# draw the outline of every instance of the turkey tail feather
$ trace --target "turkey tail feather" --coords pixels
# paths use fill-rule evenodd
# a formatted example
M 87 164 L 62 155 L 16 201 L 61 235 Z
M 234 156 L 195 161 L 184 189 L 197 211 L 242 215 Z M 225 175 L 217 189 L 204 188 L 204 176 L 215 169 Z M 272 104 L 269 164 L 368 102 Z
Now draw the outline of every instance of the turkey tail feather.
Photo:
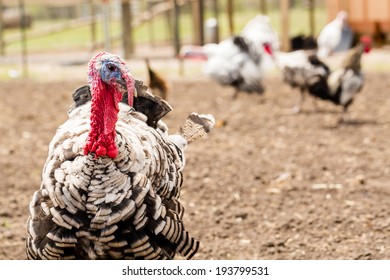
M 190 143 L 204 136 L 211 131 L 215 124 L 215 118 L 211 115 L 193 113 L 189 115 L 184 124 L 180 125 L 178 133 L 189 143 Z

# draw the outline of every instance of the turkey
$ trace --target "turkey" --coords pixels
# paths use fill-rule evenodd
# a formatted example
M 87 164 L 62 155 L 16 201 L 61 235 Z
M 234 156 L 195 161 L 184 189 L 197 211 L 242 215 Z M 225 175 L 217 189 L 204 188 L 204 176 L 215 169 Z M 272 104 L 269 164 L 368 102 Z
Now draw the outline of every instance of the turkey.
M 279 42 L 278 37 L 267 16 L 257 15 L 246 24 L 240 34 L 231 36 L 222 41 L 218 44 L 212 43 L 201 46 L 184 46 L 181 50 L 179 56 L 182 59 L 196 59 L 205 61 L 203 69 L 204 74 L 217 83 L 221 85 L 233 87 L 235 90 L 232 98 L 236 98 L 240 92 L 263 94 L 264 90 L 262 83 L 262 79 L 267 66 L 264 62 L 265 54 L 271 54 L 271 50 L 279 48 Z
M 269 17 L 261 14 L 258 14 L 247 23 L 241 31 L 240 35 L 254 43 L 257 48 L 259 52 L 265 52 L 263 47 L 265 44 L 271 48 L 275 51 L 278 51 L 280 48 L 279 36 L 274 28 L 271 24 L 271 21 Z
M 162 97 L 164 100 L 168 100 L 169 90 L 169 84 L 167 80 L 160 74 L 158 73 L 151 67 L 149 59 L 145 59 L 145 61 L 149 78 L 149 88 L 154 92 L 152 93 Z
M 329 23 L 323 28 L 318 36 L 317 41 L 318 50 L 317 53 L 318 57 L 322 59 L 330 55 L 334 52 L 346 51 L 351 47 L 353 39 L 353 33 L 351 29 L 348 24 L 348 13 L 344 11 L 340 11 L 337 15 L 335 19 Z
M 212 56 L 209 56 L 204 67 L 204 73 L 216 82 L 222 85 L 230 86 L 234 87 L 235 91 L 233 97 L 236 98 L 240 92 L 263 94 L 264 88 L 262 84 L 262 77 L 263 73 L 262 64 L 262 53 L 259 52 L 254 43 L 242 36 L 234 36 L 219 43 Z
M 372 39 L 367 36 L 362 36 L 359 43 L 349 52 L 343 62 L 342 67 L 332 72 L 327 79 L 327 84 L 329 89 L 327 95 L 316 95 L 322 99 L 329 100 L 335 104 L 343 107 L 343 113 L 340 121 L 342 122 L 346 120 L 347 111 L 357 93 L 360 92 L 364 85 L 365 79 L 362 71 L 361 60 L 363 54 L 370 52 L 372 45 Z
M 43 169 L 40 189 L 35 192 L 29 206 L 30 215 L 27 224 L 26 250 L 28 259 L 173 259 L 177 254 L 188 259 L 192 258 L 199 248 L 199 242 L 189 235 L 184 226 L 183 219 L 184 208 L 179 199 L 183 178 L 182 172 L 185 165 L 184 151 L 188 144 L 205 135 L 211 130 L 215 122 L 211 115 L 199 115 L 193 112 L 179 129 L 178 134 L 168 135 L 167 126 L 160 119 L 172 109 L 165 101 L 148 93 L 143 83 L 133 78 L 123 60 L 118 56 L 104 52 L 98 54 L 89 61 L 88 85 L 77 89 L 73 96 L 74 102 L 68 113 L 69 119 L 59 127 L 49 146 L 47 161 Z
M 330 74 L 330 70 L 328 66 L 320 60 L 318 58 L 316 54 L 299 50 L 288 53 L 280 52 L 274 52 L 273 58 L 277 67 L 281 71 L 283 82 L 293 88 L 298 88 L 300 91 L 300 98 L 298 102 L 294 107 L 292 113 L 300 113 L 301 111 L 306 92 L 312 95 L 318 95 L 322 96 L 327 94 L 327 79 Z

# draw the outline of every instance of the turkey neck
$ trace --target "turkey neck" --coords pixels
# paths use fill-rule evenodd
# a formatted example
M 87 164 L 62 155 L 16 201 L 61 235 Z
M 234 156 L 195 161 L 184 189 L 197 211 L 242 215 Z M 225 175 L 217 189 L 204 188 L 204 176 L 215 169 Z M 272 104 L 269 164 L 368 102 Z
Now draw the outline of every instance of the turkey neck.
M 95 157 L 104 156 L 108 156 L 112 158 L 116 158 L 118 151 L 115 142 L 116 133 L 115 126 L 118 119 L 118 115 L 119 109 L 118 104 L 122 98 L 122 94 L 112 87 L 111 87 L 104 83 L 99 78 L 99 81 L 91 85 L 92 101 L 91 107 L 90 126 L 91 126 L 86 145 L 84 149 L 84 153 L 95 152 Z
M 364 46 L 361 44 L 360 44 L 354 48 L 351 52 L 351 53 L 344 63 L 344 66 L 346 69 L 350 69 L 354 71 L 354 73 L 356 73 L 360 72 L 361 68 L 361 59 L 362 55 L 364 52 Z

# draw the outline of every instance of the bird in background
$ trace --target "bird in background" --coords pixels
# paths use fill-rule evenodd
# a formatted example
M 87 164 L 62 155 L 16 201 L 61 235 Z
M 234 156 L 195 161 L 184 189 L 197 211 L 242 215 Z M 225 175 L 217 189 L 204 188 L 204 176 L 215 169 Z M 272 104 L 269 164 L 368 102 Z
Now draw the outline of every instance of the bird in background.
M 318 46 L 317 54 L 320 59 L 327 57 L 333 53 L 338 52 L 345 51 L 351 48 L 353 40 L 353 33 L 351 29 L 348 24 L 348 13 L 345 11 L 340 11 L 336 16 L 336 18 L 323 27 L 319 34 L 317 38 L 317 48 Z
M 203 69 L 203 73 L 217 83 L 226 86 L 232 86 L 235 90 L 232 98 L 236 98 L 240 92 L 263 94 L 265 90 L 262 81 L 266 70 L 264 61 L 265 53 L 270 53 L 273 48 L 279 48 L 279 43 L 277 35 L 271 25 L 267 16 L 258 15 L 246 24 L 240 34 L 234 35 L 227 38 L 218 43 L 205 44 L 204 46 L 197 46 L 187 45 L 182 48 L 179 55 L 180 59 L 194 59 L 204 61 Z
M 265 89 L 262 83 L 262 79 L 264 75 L 264 71 L 262 63 L 263 55 L 259 53 L 254 43 L 242 36 L 233 36 L 217 44 L 215 49 L 213 55 L 208 55 L 208 58 L 204 65 L 203 70 L 205 74 L 220 85 L 229 86 L 233 87 L 235 90 L 233 96 L 235 99 L 239 94 L 241 92 L 263 94 Z
M 276 69 L 281 75 L 283 82 L 294 89 L 296 88 L 300 90 L 300 96 L 299 100 L 292 110 L 292 113 L 297 113 L 301 112 L 303 102 L 305 98 L 305 93 L 314 90 L 321 90 L 322 88 L 326 88 L 326 80 L 330 73 L 329 67 L 318 58 L 314 50 L 297 50 L 289 52 L 285 52 L 278 50 L 271 50 L 268 55 Z
M 372 38 L 368 36 L 361 36 L 358 44 L 348 52 L 340 68 L 332 72 L 327 79 L 327 84 L 329 89 L 327 94 L 323 96 L 319 96 L 321 99 L 328 100 L 334 103 L 334 104 L 342 106 L 343 112 L 339 122 L 343 122 L 347 120 L 347 112 L 349 107 L 352 103 L 357 93 L 361 91 L 365 83 L 365 76 L 362 70 L 361 60 L 364 53 L 369 53 L 372 48 Z
M 282 75 L 283 82 L 290 86 L 292 88 L 298 88 L 300 91 L 300 96 L 299 100 L 292 110 L 292 113 L 299 113 L 301 112 L 306 93 L 317 95 L 327 95 L 327 79 L 330 74 L 330 70 L 328 66 L 320 60 L 318 58 L 316 54 L 310 54 L 298 60 L 299 63 L 292 64 L 294 63 L 286 64 L 280 68 Z
M 134 79 L 125 63 L 119 56 L 104 52 L 98 54 L 90 60 L 88 74 L 88 84 L 77 89 L 73 95 L 74 102 L 68 113 L 69 119 L 60 125 L 49 146 L 47 159 L 43 169 L 41 186 L 34 194 L 29 207 L 30 214 L 27 225 L 26 251 L 28 259 L 172 259 L 178 254 L 190 260 L 198 250 L 200 244 L 186 231 L 183 221 L 184 208 L 179 198 L 183 180 L 183 170 L 185 166 L 185 150 L 187 145 L 210 132 L 215 122 L 213 116 L 192 113 L 178 130 L 177 134 L 168 134 L 167 128 L 162 119 L 172 109 L 167 102 L 150 94 L 142 81 Z
M 170 88 L 169 82 L 159 73 L 152 69 L 151 65 L 150 64 L 150 60 L 147 58 L 145 61 L 147 69 L 149 79 L 149 83 L 148 85 L 152 92 L 154 94 L 159 96 L 165 100 L 168 100 L 169 96 Z
M 268 51 L 264 49 L 264 45 L 266 45 L 274 51 L 280 51 L 280 44 L 279 37 L 276 31 L 272 25 L 269 17 L 265 15 L 258 14 L 247 23 L 241 31 L 240 35 L 254 43 L 260 53 L 266 52 Z
M 341 122 L 346 120 L 347 109 L 352 103 L 355 96 L 362 88 L 364 84 L 364 75 L 361 68 L 361 58 L 364 53 L 368 53 L 371 49 L 372 41 L 370 37 L 366 36 L 362 36 L 358 45 L 347 53 L 341 68 L 332 71 L 315 53 L 309 53 L 305 57 L 303 51 L 301 59 L 297 59 L 300 63 L 293 64 L 293 63 L 283 65 L 279 67 L 282 73 L 283 81 L 291 87 L 300 89 L 301 96 L 298 102 L 293 109 L 293 113 L 297 113 L 301 112 L 306 91 L 310 96 L 329 101 L 336 105 L 343 106 L 343 113 L 340 119 Z M 276 56 L 275 61 L 278 62 Z

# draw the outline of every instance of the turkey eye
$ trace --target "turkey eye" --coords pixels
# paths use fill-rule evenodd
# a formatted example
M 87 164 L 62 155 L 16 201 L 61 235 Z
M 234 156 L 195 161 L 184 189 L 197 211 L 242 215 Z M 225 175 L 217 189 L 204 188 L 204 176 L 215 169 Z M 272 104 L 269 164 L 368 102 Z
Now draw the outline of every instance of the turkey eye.
M 112 72 L 116 70 L 116 67 L 113 65 L 108 65 L 108 67 L 107 67 L 109 71 L 111 71 Z

